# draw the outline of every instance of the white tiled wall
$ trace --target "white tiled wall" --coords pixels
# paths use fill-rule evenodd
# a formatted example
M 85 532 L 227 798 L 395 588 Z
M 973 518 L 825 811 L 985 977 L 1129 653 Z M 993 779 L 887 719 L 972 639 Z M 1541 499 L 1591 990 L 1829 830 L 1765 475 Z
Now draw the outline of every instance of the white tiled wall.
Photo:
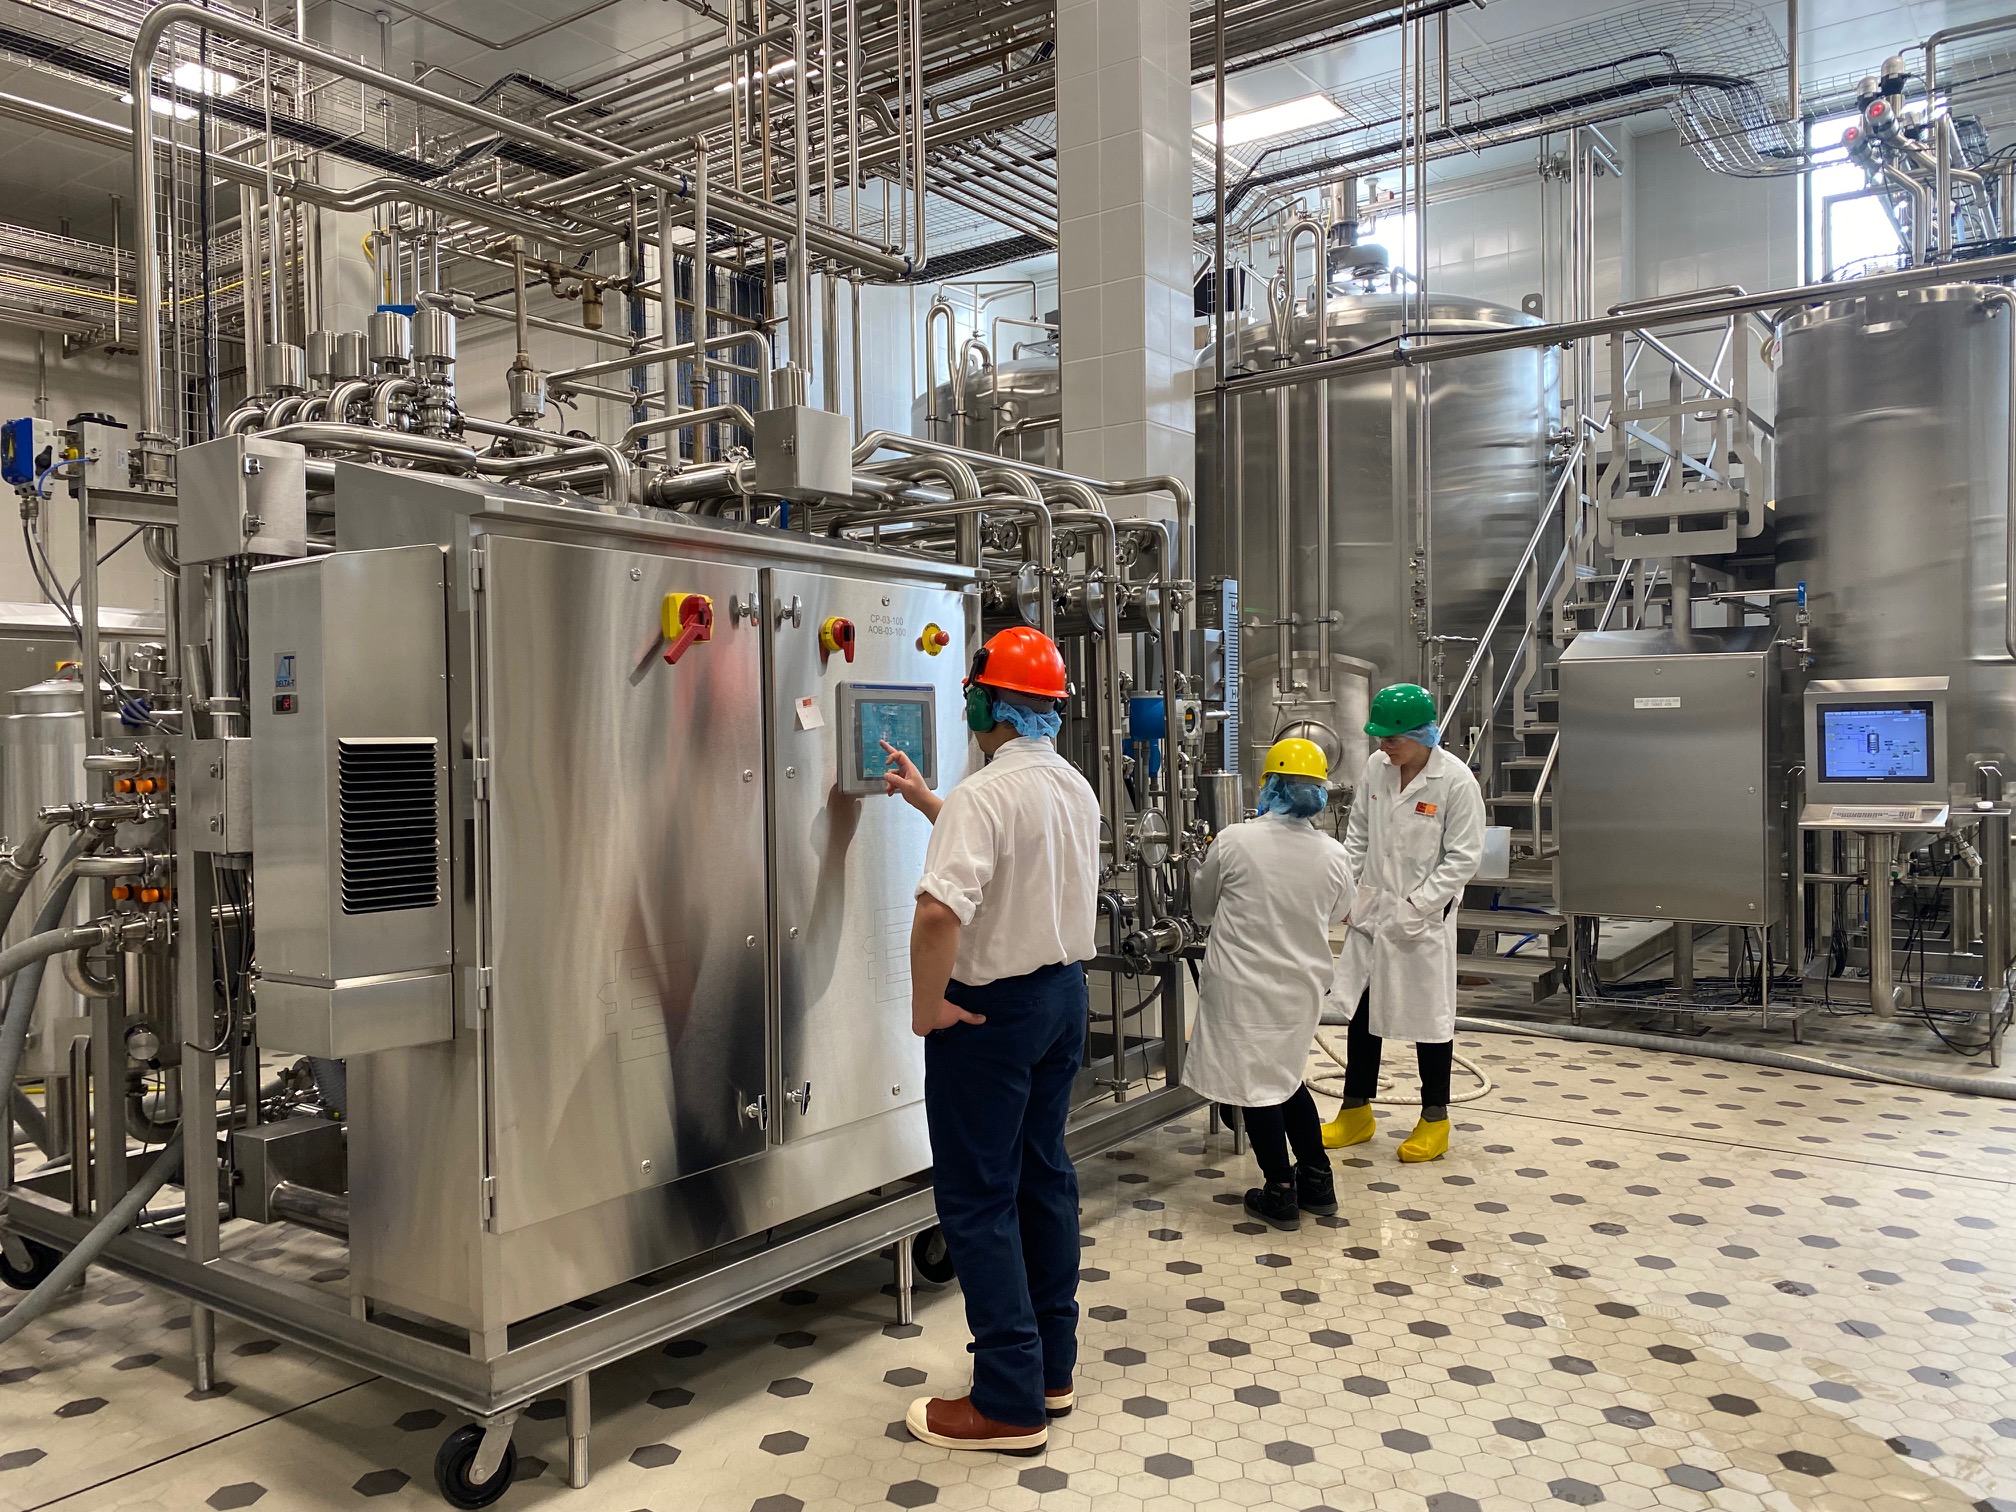
M 1078 473 L 1114 477 L 1169 473 L 1188 479 L 1195 470 L 1190 378 L 1192 357 L 1190 198 L 1191 110 L 1188 70 L 1189 8 L 1182 0 L 1059 0 L 1059 87 L 1060 270 L 1066 465 Z

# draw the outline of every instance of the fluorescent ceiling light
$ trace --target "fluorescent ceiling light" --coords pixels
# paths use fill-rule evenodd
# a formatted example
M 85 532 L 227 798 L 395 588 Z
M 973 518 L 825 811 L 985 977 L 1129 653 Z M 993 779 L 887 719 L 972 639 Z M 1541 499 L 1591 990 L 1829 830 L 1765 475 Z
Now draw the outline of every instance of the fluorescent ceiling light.
M 1343 118 L 1343 111 L 1322 93 L 1312 94 L 1231 115 L 1225 120 L 1223 138 L 1228 147 L 1293 133 Z M 1214 136 L 1211 122 L 1195 129 L 1208 145 Z
M 242 88 L 244 81 L 226 72 L 206 68 L 196 62 L 183 62 L 174 67 L 171 77 L 175 85 L 186 92 L 210 95 L 214 97 L 228 97 Z
M 791 72 L 795 67 L 795 59 L 785 59 L 764 71 L 766 76 L 772 78 Z M 725 81 L 713 87 L 713 94 L 727 94 L 735 86 L 731 82 Z M 749 88 L 755 77 L 754 73 L 745 76 L 738 82 L 743 89 Z M 808 68 L 807 78 L 808 82 L 819 78 L 819 70 L 815 68 Z
M 154 95 L 149 98 L 154 115 L 166 117 L 171 116 L 177 120 L 192 120 L 198 113 L 195 107 L 171 100 L 159 95 Z M 129 91 L 118 96 L 121 104 L 130 107 L 133 102 L 133 97 Z

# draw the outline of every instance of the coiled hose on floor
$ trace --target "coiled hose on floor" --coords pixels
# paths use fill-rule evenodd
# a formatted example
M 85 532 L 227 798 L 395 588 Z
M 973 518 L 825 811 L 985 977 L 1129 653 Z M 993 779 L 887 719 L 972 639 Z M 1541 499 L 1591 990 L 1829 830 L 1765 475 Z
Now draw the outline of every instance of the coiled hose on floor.
M 1323 1031 L 1327 1027 L 1346 1027 L 1350 1016 L 1327 1008 L 1320 1019 L 1315 1038 L 1317 1046 L 1339 1069 L 1337 1073 L 1320 1073 L 1305 1077 L 1305 1083 L 1312 1091 L 1325 1096 L 1342 1098 L 1345 1094 L 1342 1071 L 1349 1065 L 1346 1045 Z M 1452 1063 L 1476 1077 L 1480 1085 L 1459 1095 L 1452 1094 L 1449 1100 L 1451 1106 L 1476 1101 L 1488 1095 L 1495 1087 L 1490 1077 L 1480 1066 L 1460 1054 L 1452 1051 Z M 1375 1097 L 1370 1101 L 1383 1104 L 1419 1103 L 1419 1097 Z

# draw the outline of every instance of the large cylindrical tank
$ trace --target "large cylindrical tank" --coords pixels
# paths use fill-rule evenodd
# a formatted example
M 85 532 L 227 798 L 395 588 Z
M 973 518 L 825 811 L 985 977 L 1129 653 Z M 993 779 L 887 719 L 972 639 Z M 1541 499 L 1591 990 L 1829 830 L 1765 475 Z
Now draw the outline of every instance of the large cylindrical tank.
M 13 712 L 0 720 L 0 820 L 8 847 L 19 845 L 33 828 L 38 810 L 44 805 L 77 801 L 85 798 L 83 685 L 74 672 L 16 690 L 12 695 Z M 43 974 L 33 1035 L 22 1061 L 22 1075 L 33 1078 L 68 1075 L 67 1038 L 53 1032 L 58 1024 L 88 1016 L 89 1005 L 67 982 L 54 961 Z M 42 867 L 21 900 L 1 942 L 10 946 L 29 936 L 57 872 L 60 852 L 68 842 L 67 830 L 50 837 Z M 72 900 L 71 921 L 82 923 L 88 916 L 89 889 L 80 885 Z M 51 1064 L 51 1051 L 60 1041 L 62 1046 Z
M 969 364 L 964 383 L 965 421 L 958 422 L 951 384 L 940 384 L 935 395 L 920 395 L 913 403 L 912 430 L 915 435 L 1052 468 L 1061 466 L 1061 380 L 1055 342 L 1028 348 L 1031 354 L 987 367 Z
M 1242 768 L 1254 782 L 1267 744 L 1294 725 L 1329 748 L 1336 781 L 1354 785 L 1371 746 L 1361 729 L 1370 692 L 1391 681 L 1434 682 L 1438 651 L 1452 693 L 1537 521 L 1549 487 L 1548 446 L 1558 372 L 1552 351 L 1526 349 L 1285 387 L 1238 397 L 1228 418 L 1232 490 L 1220 498 L 1216 406 L 1210 391 L 1216 349 L 1200 357 L 1197 379 L 1198 579 L 1236 578 L 1240 584 L 1243 643 Z M 1381 348 L 1410 331 L 1396 293 L 1332 296 L 1323 330 L 1307 307 L 1290 319 L 1288 337 L 1298 360 Z M 1534 317 L 1480 300 L 1433 294 L 1426 316 L 1427 339 L 1536 324 Z M 1261 372 L 1276 365 L 1283 341 L 1272 322 L 1246 322 L 1229 338 L 1228 368 Z M 1412 462 L 1424 391 L 1431 459 L 1427 516 L 1419 519 Z M 1290 615 L 1294 682 L 1304 691 L 1280 695 L 1277 623 Z M 1281 604 L 1276 549 L 1285 487 L 1290 558 L 1290 601 Z M 1319 621 L 1330 618 L 1328 688 L 1324 688 Z M 1319 417 L 1328 405 L 1327 477 L 1320 470 Z M 1510 622 L 1503 633 L 1508 651 L 1521 626 Z
M 1780 585 L 1808 584 L 1815 675 L 1826 679 L 1945 675 L 1949 680 L 1949 749 L 1941 761 L 1956 791 L 1972 791 L 1974 758 L 2016 752 L 2016 670 L 2005 642 L 2008 451 L 2012 312 L 1999 291 L 1958 285 L 1891 295 L 1847 296 L 1796 315 L 1784 324 L 1778 380 L 1776 520 Z

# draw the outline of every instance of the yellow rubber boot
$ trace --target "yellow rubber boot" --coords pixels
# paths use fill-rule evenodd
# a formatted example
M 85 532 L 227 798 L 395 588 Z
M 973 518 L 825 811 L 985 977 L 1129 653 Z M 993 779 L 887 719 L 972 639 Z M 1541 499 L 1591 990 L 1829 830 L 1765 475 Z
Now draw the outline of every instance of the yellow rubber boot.
M 1425 1162 L 1440 1158 L 1448 1151 L 1451 1125 L 1447 1118 L 1431 1121 L 1424 1118 L 1419 1120 L 1409 1137 L 1399 1146 L 1398 1157 L 1402 1162 Z
M 1341 1108 L 1335 1118 L 1321 1126 L 1322 1141 L 1325 1149 L 1338 1149 L 1366 1142 L 1373 1138 L 1375 1131 L 1375 1118 L 1370 1104 L 1355 1108 Z

